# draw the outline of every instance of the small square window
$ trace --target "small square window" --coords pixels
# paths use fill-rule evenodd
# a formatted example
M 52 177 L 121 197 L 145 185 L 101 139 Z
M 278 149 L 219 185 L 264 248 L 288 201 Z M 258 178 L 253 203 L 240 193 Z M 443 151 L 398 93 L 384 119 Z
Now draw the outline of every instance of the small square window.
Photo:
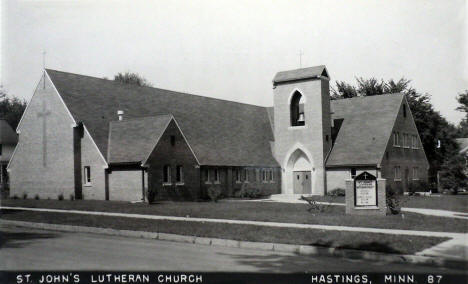
M 163 168 L 163 183 L 171 183 L 171 166 L 167 165 L 166 164 Z
M 236 169 L 235 173 L 236 175 L 236 182 L 239 182 L 237 183 L 241 182 L 241 171 L 240 169 Z
M 220 182 L 220 174 L 218 169 L 214 169 L 214 181 L 218 183 Z
M 85 185 L 90 185 L 91 183 L 91 173 L 90 166 L 85 166 L 84 169 L 84 179 Z
M 249 173 L 248 169 L 243 169 L 243 172 L 244 182 L 249 182 Z
M 181 165 L 177 165 L 179 166 L 176 166 L 176 182 L 179 183 L 183 183 L 184 179 L 183 178 L 183 167 Z

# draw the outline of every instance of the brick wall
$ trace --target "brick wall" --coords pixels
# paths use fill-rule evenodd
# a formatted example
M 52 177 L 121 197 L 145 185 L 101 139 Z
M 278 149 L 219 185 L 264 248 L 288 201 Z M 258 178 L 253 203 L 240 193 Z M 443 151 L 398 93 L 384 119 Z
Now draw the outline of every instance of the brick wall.
M 25 192 L 30 199 L 37 195 L 42 199 L 48 198 L 55 199 L 62 193 L 67 200 L 74 192 L 73 151 L 73 130 L 74 122 L 51 83 L 47 76 L 44 89 L 44 78 L 39 82 L 32 99 L 28 106 L 21 123 L 18 147 L 9 167 L 10 181 L 10 196 L 22 196 Z M 44 111 L 43 101 L 47 112 L 46 123 L 45 144 L 46 148 L 45 163 L 43 163 L 43 119 L 39 114 Z
M 148 163 L 148 187 L 157 190 L 157 199 L 190 200 L 197 200 L 200 196 L 200 170 L 198 164 L 189 147 L 185 141 L 179 129 L 174 121 L 171 121 L 157 145 L 151 154 Z M 171 170 L 171 182 L 167 184 L 163 184 L 163 167 L 170 164 Z M 180 164 L 183 168 L 183 184 L 176 184 L 176 166 Z M 171 146 L 171 136 L 175 136 L 175 145 Z
M 387 184 L 400 192 L 407 191 L 407 183 L 405 180 L 405 170 L 408 169 L 409 173 L 409 183 L 414 182 L 413 177 L 413 167 L 419 167 L 419 180 L 423 181 L 427 181 L 427 176 L 429 164 L 428 164 L 410 109 L 405 98 L 402 105 L 400 108 L 392 133 L 392 135 L 388 142 L 381 166 L 382 177 L 386 179 Z M 398 147 L 393 146 L 393 132 L 400 132 L 400 146 Z M 410 144 L 409 148 L 404 147 L 403 142 L 403 133 L 406 133 L 410 135 Z M 411 142 L 411 135 L 418 135 L 418 149 L 413 149 Z M 394 166 L 400 166 L 401 178 L 400 180 L 394 178 Z M 403 105 L 406 105 L 407 116 L 404 118 Z
M 143 196 L 142 187 L 142 173 L 141 169 L 139 170 L 112 170 L 109 176 L 109 200 L 128 201 L 138 201 L 142 200 Z
M 104 200 L 105 198 L 105 170 L 106 164 L 103 158 L 101 157 L 97 147 L 91 139 L 88 131 L 84 131 L 83 137 L 81 141 L 81 175 L 83 187 L 82 186 L 83 199 Z M 91 184 L 85 186 L 84 177 L 84 166 L 90 166 L 91 172 Z
M 346 180 L 351 178 L 351 167 L 345 167 L 343 168 L 331 168 L 327 169 L 327 193 L 332 191 L 338 188 L 346 189 Z M 374 168 L 370 167 L 355 167 L 357 176 L 365 171 L 377 177 L 378 177 L 378 173 L 375 167 Z
M 215 166 L 201 166 L 201 184 L 202 194 L 204 198 L 207 198 L 207 191 L 210 186 L 216 186 L 221 189 L 224 197 L 233 197 L 241 189 L 243 185 L 252 188 L 259 189 L 264 196 L 281 193 L 281 169 L 278 167 L 274 168 L 264 167 L 237 167 Z M 273 181 L 268 180 L 264 182 L 262 179 L 262 170 L 273 170 Z M 214 181 L 214 175 L 215 169 L 218 169 L 220 177 L 219 183 Z M 210 180 L 206 182 L 206 172 L 210 171 Z M 241 176 L 240 181 L 237 181 L 237 170 L 239 170 Z M 247 169 L 247 180 L 245 177 L 244 169 Z
M 312 191 L 313 194 L 322 195 L 325 193 L 325 176 L 324 159 L 331 146 L 331 131 L 329 91 L 329 82 L 323 79 L 281 84 L 274 88 L 274 109 L 275 157 L 285 171 L 282 177 L 282 193 L 292 193 L 292 173 L 288 171 L 287 166 L 284 161 L 288 158 L 287 155 L 299 144 L 305 148 L 310 154 L 309 158 L 312 165 L 312 172 L 313 176 Z M 289 103 L 290 97 L 297 88 L 306 99 L 304 107 L 305 119 L 305 126 L 295 127 L 291 127 L 290 122 L 290 107 Z

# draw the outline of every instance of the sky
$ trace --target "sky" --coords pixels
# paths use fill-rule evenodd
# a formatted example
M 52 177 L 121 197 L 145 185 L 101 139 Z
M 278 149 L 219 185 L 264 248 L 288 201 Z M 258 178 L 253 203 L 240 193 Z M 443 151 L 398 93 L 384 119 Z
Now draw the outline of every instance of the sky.
M 355 83 L 355 77 L 386 79 L 406 77 L 419 92 L 430 94 L 435 108 L 451 122 L 458 123 L 464 114 L 457 111 L 456 95 L 468 88 L 467 23 L 467 2 L 463 0 L 440 1 L 404 0 L 378 1 L 374 0 L 334 1 L 263 1 L 227 1 L 212 0 L 195 1 L 127 1 L 53 0 L 17 1 L 1 0 L 1 55 L 0 82 L 8 93 L 29 100 L 41 76 L 44 50 L 46 68 L 99 77 L 113 78 L 116 73 L 128 71 L 139 73 L 156 87 L 264 106 L 273 105 L 272 79 L 276 72 L 325 64 L 334 84 L 335 80 Z

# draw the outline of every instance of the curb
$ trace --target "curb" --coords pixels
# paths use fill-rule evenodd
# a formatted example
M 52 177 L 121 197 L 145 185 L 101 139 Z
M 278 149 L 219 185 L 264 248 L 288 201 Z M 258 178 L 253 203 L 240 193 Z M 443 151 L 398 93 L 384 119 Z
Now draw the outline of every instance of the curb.
M 395 263 L 407 263 L 423 265 L 427 265 L 451 268 L 468 268 L 468 261 L 457 260 L 431 256 L 412 255 L 390 254 L 375 252 L 315 246 L 257 242 L 202 237 L 163 233 L 141 231 L 123 230 L 104 228 L 80 226 L 31 222 L 0 219 L 0 225 L 11 225 L 39 229 L 60 231 L 101 234 L 117 236 L 141 238 L 204 245 L 251 249 L 294 253 L 302 255 L 315 256 L 325 256 L 338 257 L 352 259 L 360 259 L 374 261 L 381 261 Z

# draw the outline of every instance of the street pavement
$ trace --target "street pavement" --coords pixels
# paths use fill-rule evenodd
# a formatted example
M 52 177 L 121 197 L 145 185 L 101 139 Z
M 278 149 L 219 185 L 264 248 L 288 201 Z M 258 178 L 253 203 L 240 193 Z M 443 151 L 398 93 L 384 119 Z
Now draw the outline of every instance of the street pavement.
M 429 273 L 464 273 L 462 267 L 458 270 L 438 267 L 434 267 L 404 263 L 392 264 L 384 262 L 345 259 L 330 257 L 307 256 L 269 251 L 210 246 L 145 239 L 93 234 L 75 233 L 70 233 L 23 228 L 10 225 L 2 225 L 0 229 L 0 270 L 149 270 L 153 271 L 246 272 L 351 272 L 396 272 Z

